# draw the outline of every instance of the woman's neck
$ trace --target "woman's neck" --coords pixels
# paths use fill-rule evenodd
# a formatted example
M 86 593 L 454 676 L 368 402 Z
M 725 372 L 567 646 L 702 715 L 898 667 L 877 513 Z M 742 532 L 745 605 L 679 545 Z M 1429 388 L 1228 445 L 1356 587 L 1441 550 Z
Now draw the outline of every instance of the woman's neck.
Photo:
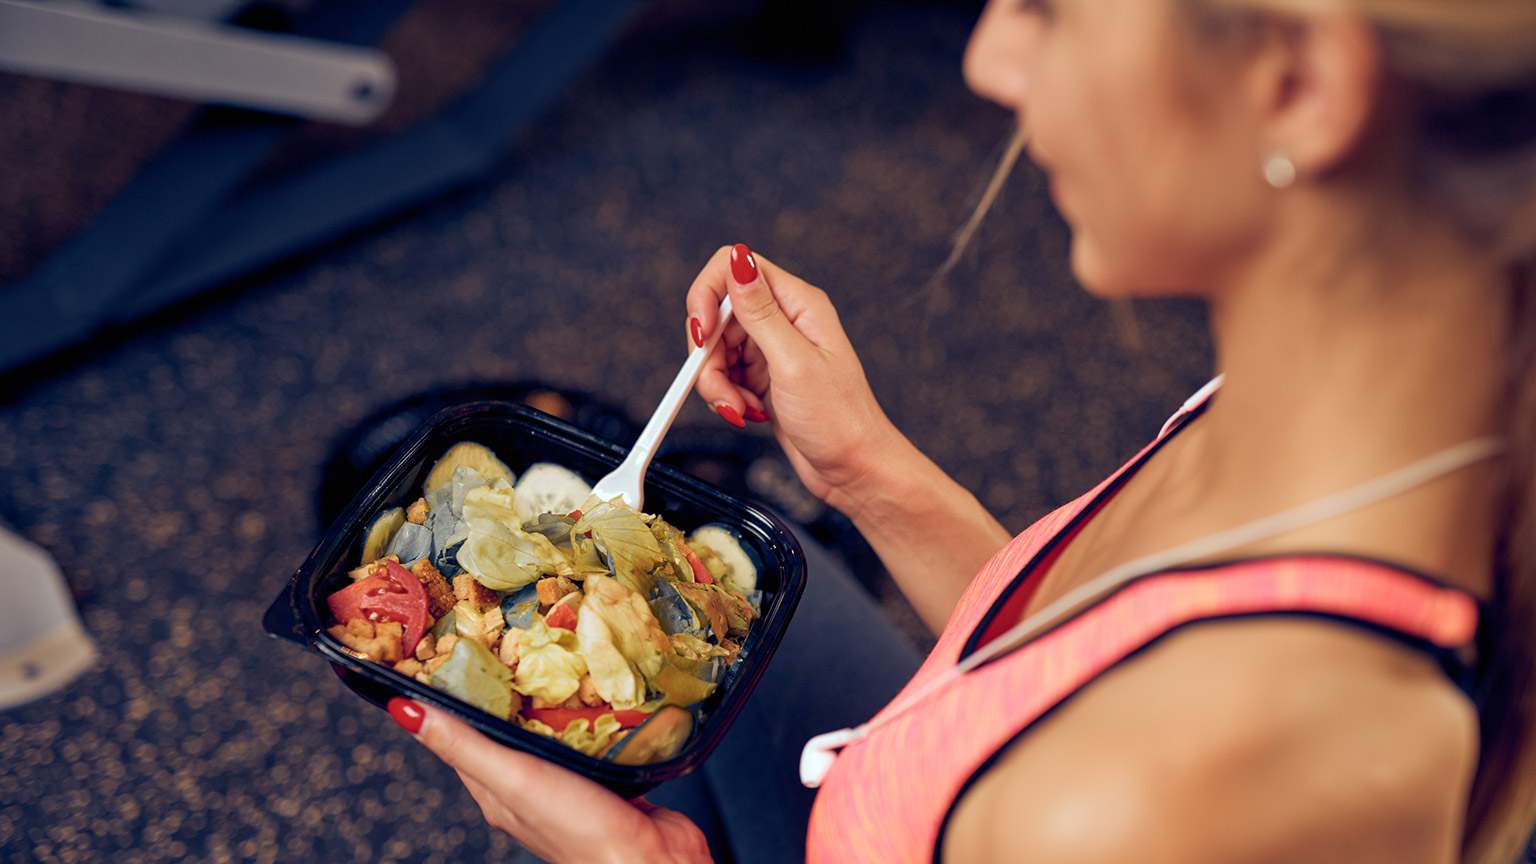
M 1386 224 L 1329 225 L 1319 218 L 1267 251 L 1247 273 L 1210 299 L 1210 318 L 1219 369 L 1227 379 L 1204 419 L 1188 468 L 1202 477 L 1199 487 L 1231 493 L 1233 484 L 1272 491 L 1274 499 L 1256 507 L 1300 503 L 1367 480 L 1466 440 L 1501 432 L 1505 382 L 1507 298 L 1503 275 L 1451 232 Z M 1417 512 L 1425 526 L 1456 522 L 1440 539 L 1424 538 L 1420 558 L 1442 570 L 1478 570 L 1489 546 L 1496 467 L 1486 463 L 1461 472 L 1389 511 L 1400 519 Z

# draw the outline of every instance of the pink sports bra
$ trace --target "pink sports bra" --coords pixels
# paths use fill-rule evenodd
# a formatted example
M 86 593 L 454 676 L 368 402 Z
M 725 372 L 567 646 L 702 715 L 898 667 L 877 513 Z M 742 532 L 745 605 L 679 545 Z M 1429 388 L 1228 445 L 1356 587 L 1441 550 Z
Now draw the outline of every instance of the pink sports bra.
M 989 767 L 993 758 L 1053 708 L 1117 663 L 1180 627 L 1213 619 L 1262 614 L 1309 614 L 1368 627 L 1433 653 L 1467 688 L 1468 671 L 1454 651 L 1474 641 L 1479 619 L 1478 603 L 1470 594 L 1384 562 L 1333 554 L 1303 554 L 1249 559 L 1157 572 L 1135 579 L 1024 645 L 974 669 L 900 713 L 841 751 L 817 794 L 809 826 L 807 860 L 816 864 L 937 862 L 943 830 L 951 810 L 969 784 Z M 1057 550 L 1172 433 L 1166 432 L 1096 489 L 1041 519 L 994 556 L 968 587 L 931 654 L 892 705 L 901 705 L 909 695 L 1019 619 L 1023 606 Z M 892 712 L 889 705 L 875 719 Z

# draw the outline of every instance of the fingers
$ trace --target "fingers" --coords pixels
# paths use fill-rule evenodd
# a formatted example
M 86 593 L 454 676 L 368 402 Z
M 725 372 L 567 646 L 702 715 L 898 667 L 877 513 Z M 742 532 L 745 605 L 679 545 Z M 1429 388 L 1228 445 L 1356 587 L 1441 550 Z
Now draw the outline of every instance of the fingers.
M 729 252 L 731 277 L 727 289 L 732 300 L 734 316 L 748 336 L 769 358 L 788 357 L 809 347 L 806 337 L 791 322 L 770 283 L 771 276 L 745 244 L 736 244 Z M 780 271 L 787 291 L 792 278 Z
M 689 317 L 689 339 L 696 347 L 702 345 L 705 338 L 713 332 L 718 322 L 718 306 L 727 295 L 727 288 L 722 275 L 728 267 L 729 257 L 732 247 L 723 246 L 714 253 L 689 288 L 685 302 Z
M 689 343 L 700 346 L 718 326 L 718 305 L 725 296 L 731 297 L 734 315 L 720 336 L 724 350 L 717 350 L 706 362 L 695 388 L 715 412 L 739 427 L 742 419 L 762 422 L 769 419 L 767 408 L 772 369 L 784 371 L 808 367 L 814 351 L 824 343 L 835 344 L 842 336 L 836 315 L 824 293 L 752 252 L 742 243 L 716 251 L 687 294 Z
M 477 778 L 488 762 L 505 760 L 510 756 L 514 762 L 522 755 L 496 744 L 457 718 L 418 702 L 411 702 L 422 716 L 415 736 L 419 741 L 452 768 L 464 775 Z M 392 699 L 391 712 L 395 712 L 395 704 Z
M 538 757 L 499 745 L 453 715 L 411 700 L 397 698 L 390 701 L 389 712 L 409 733 L 456 771 L 492 826 L 499 828 L 542 859 L 555 862 L 664 861 L 708 862 L 708 846 L 701 831 L 683 816 L 639 799 L 632 803 L 595 782 Z
M 450 714 L 417 702 L 411 702 L 424 715 L 415 738 L 467 780 L 473 780 L 479 787 L 493 791 L 495 797 L 513 811 L 528 805 L 526 790 L 542 789 L 540 805 L 548 802 L 548 798 L 568 796 L 579 799 L 585 796 L 611 794 L 601 787 L 538 757 L 502 746 Z M 396 713 L 392 699 L 391 714 Z

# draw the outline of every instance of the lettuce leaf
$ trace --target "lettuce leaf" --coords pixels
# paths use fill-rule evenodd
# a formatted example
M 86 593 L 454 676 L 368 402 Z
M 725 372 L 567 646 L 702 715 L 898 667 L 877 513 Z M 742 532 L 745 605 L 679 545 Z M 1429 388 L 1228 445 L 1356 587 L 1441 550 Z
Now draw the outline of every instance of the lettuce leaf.
M 708 619 L 716 640 L 745 635 L 757 614 L 751 603 L 739 594 L 716 584 L 688 583 L 676 583 L 674 587 L 691 606 Z
M 461 637 L 477 641 L 488 648 L 498 640 L 507 625 L 500 605 L 480 609 L 467 600 L 458 602 L 452 609 L 455 632 Z
M 575 633 L 559 628 L 550 628 L 540 619 L 536 619 L 532 626 L 521 631 L 519 646 L 519 659 L 512 686 L 518 693 L 529 696 L 536 696 L 551 704 L 564 702 L 577 692 L 581 677 L 588 671 Z
M 543 513 L 524 523 L 522 527 L 526 532 L 542 534 L 558 547 L 571 547 L 572 528 L 575 524 L 576 520 L 567 515 L 559 515 L 551 513 Z
M 662 581 L 693 581 L 692 569 L 677 544 L 684 539 L 684 534 L 660 517 L 656 517 L 650 525 L 651 532 L 657 539 L 661 552 L 661 560 L 651 569 L 651 575 L 658 584 Z
M 683 672 L 706 681 L 717 681 L 723 663 L 723 659 L 729 657 L 731 652 L 702 638 L 684 633 L 679 633 L 671 636 L 672 653 L 667 660 Z
M 613 575 L 601 551 L 591 539 L 573 534 L 572 572 L 566 575 L 574 580 L 581 581 L 594 576 Z
M 648 681 L 661 670 L 664 657 L 671 649 L 671 642 L 640 593 L 610 577 L 592 577 L 584 585 L 585 595 L 581 612 L 582 617 L 599 616 L 610 630 L 612 643 L 623 656 Z
M 678 668 L 670 663 L 666 663 L 651 683 L 663 695 L 665 703 L 681 706 L 691 705 L 704 699 L 715 690 L 716 685 L 702 680 Z
M 614 644 L 612 631 L 602 616 L 589 612 L 578 616 L 575 631 L 597 694 L 618 710 L 632 709 L 646 701 L 647 685 L 634 666 Z M 588 580 L 588 584 L 604 581 L 607 577 Z
M 501 480 L 496 486 L 483 486 L 470 490 L 464 499 L 463 522 L 469 534 L 457 554 L 458 563 L 485 586 L 500 591 L 515 590 L 545 576 L 572 572 L 571 561 L 543 534 L 523 532 L 519 527 L 512 506 L 512 490 Z
M 448 658 L 431 676 L 432 686 L 505 720 L 516 710 L 513 705 L 515 698 L 510 689 L 511 672 L 481 643 L 468 639 L 459 639 Z
M 711 630 L 716 640 L 727 638 L 729 631 L 729 613 L 724 599 L 717 594 L 712 584 L 681 582 L 674 585 L 678 592 L 695 610 L 709 621 Z
M 636 591 L 643 597 L 649 597 L 653 588 L 650 572 L 663 558 L 661 547 L 643 515 L 623 504 L 620 498 L 605 502 L 598 500 L 593 496 L 584 504 L 582 516 L 572 529 L 576 535 L 590 532 L 592 540 L 603 550 L 614 578 Z
M 474 469 L 466 465 L 458 465 L 454 470 L 451 476 L 449 502 L 449 509 L 455 517 L 462 517 L 463 508 L 468 492 L 488 485 L 486 478 Z M 506 485 L 505 480 L 498 479 L 498 483 Z

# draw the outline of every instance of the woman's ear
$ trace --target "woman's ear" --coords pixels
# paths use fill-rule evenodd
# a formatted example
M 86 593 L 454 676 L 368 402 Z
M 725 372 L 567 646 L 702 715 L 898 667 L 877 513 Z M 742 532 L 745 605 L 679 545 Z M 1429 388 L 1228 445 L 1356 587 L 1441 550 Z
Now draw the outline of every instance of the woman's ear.
M 1265 26 L 1262 58 L 1255 79 L 1257 105 L 1264 128 L 1262 139 L 1269 152 L 1257 154 L 1260 160 L 1279 155 L 1289 159 L 1302 177 L 1325 175 L 1355 156 L 1380 106 L 1382 96 L 1381 53 L 1377 34 L 1362 16 L 1346 13 L 1320 13 L 1271 19 Z

